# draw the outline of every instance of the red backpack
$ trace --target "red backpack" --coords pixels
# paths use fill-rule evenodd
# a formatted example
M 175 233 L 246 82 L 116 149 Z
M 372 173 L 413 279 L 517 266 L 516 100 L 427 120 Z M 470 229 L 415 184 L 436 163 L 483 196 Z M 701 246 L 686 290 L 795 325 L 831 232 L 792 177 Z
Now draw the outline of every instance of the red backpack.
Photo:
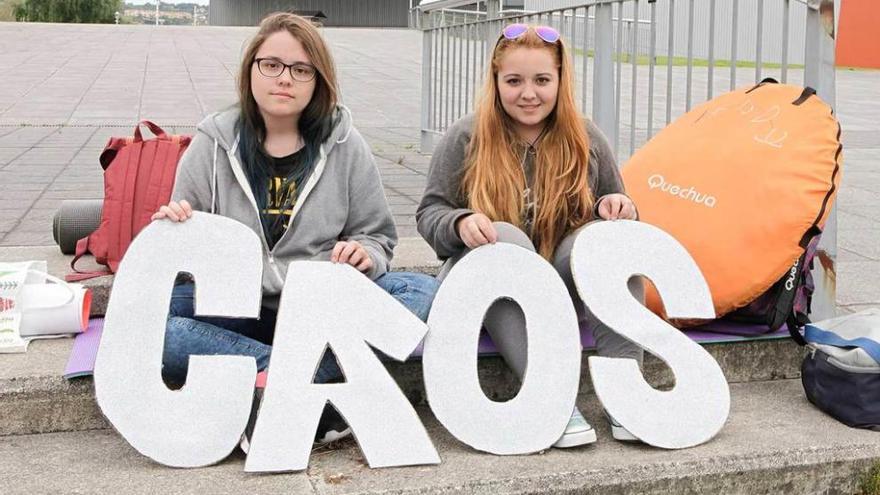
M 150 221 L 151 216 L 163 205 L 169 203 L 175 179 L 177 163 L 191 141 L 191 136 L 168 135 L 158 126 L 146 119 L 136 126 L 133 137 L 112 137 L 99 157 L 104 173 L 104 198 L 100 225 L 93 233 L 77 242 L 75 256 L 71 262 L 72 273 L 65 277 L 67 281 L 77 281 L 117 272 L 118 265 L 132 240 Z M 76 269 L 75 264 L 84 254 L 93 253 L 97 262 L 108 267 L 107 271 L 85 272 Z M 140 129 L 141 124 L 146 125 L 156 137 L 144 141 Z

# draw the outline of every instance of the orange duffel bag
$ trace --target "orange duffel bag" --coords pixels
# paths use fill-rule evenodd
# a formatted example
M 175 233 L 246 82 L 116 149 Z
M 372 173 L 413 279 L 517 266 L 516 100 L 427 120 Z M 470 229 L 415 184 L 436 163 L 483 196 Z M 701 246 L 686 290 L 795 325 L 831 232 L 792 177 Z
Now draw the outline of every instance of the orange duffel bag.
M 771 302 L 759 302 L 767 313 L 754 320 L 765 320 L 773 331 L 791 318 L 791 308 L 801 286 L 810 282 L 809 265 L 839 186 L 841 159 L 840 127 L 829 106 L 810 89 L 768 81 L 724 94 L 695 108 L 662 130 L 632 157 L 622 171 L 626 189 L 638 207 L 641 220 L 669 232 L 689 251 L 707 279 L 718 318 L 749 304 L 767 292 Z M 652 286 L 647 292 L 649 308 L 662 315 L 661 304 Z M 808 309 L 800 308 L 799 320 L 802 324 Z

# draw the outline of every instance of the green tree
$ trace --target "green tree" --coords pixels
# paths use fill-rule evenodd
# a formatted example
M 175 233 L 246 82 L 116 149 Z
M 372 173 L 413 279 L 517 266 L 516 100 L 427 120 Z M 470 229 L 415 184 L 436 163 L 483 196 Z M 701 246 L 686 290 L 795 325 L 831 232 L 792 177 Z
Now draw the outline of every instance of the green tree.
M 115 12 L 122 10 L 123 0 L 25 0 L 14 8 L 16 21 L 35 22 L 80 23 L 115 23 Z
M 16 19 L 15 15 L 16 7 L 24 2 L 24 0 L 0 0 L 0 22 L 11 21 L 17 20 Z

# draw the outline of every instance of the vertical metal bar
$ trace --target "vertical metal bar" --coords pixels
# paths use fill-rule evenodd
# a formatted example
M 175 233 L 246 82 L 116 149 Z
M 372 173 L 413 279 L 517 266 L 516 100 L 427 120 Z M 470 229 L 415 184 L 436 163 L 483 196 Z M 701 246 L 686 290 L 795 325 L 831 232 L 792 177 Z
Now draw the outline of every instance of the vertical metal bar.
M 570 35 L 568 39 L 569 46 L 573 47 L 574 45 L 577 32 L 577 24 L 576 26 L 577 18 L 577 11 L 574 7 L 572 10 L 571 8 L 570 29 Z
M 689 0 L 688 11 L 688 35 L 687 58 L 686 92 L 686 103 L 685 110 L 686 112 L 690 110 L 692 102 L 692 91 L 693 69 L 693 49 L 694 27 L 694 0 Z
M 656 2 L 650 2 L 650 9 L 651 20 L 650 33 L 649 62 L 648 109 L 647 138 L 649 140 L 653 135 L 653 111 L 654 89 L 654 84 L 656 57 Z
M 805 35 L 805 54 L 804 85 L 815 89 L 819 97 L 833 108 L 836 108 L 836 76 L 834 64 L 835 60 L 835 25 L 834 0 L 815 0 L 815 7 L 811 1 L 807 9 L 807 17 Z
M 666 105 L 666 122 L 667 126 L 671 122 L 672 100 L 672 66 L 674 54 L 675 11 L 675 0 L 669 0 L 668 26 L 667 69 Z
M 450 38 L 450 57 L 447 66 L 449 70 L 450 86 L 450 109 L 447 126 L 454 122 L 456 118 L 458 102 L 457 99 L 457 82 L 455 77 L 457 68 L 456 64 L 457 54 L 457 40 L 455 22 L 450 28 L 449 34 Z
M 732 19 L 731 42 L 730 69 L 730 91 L 734 90 L 736 86 L 736 70 L 738 61 L 737 58 L 738 21 L 739 11 L 738 0 L 733 0 L 732 7 Z
M 631 52 L 632 73 L 631 80 L 631 115 L 630 122 L 631 126 L 630 135 L 630 156 L 635 152 L 635 137 L 637 100 L 637 49 L 640 0 L 635 0 L 633 4 L 634 8 L 632 41 Z
M 442 85 L 441 82 L 442 62 L 440 54 L 442 48 L 442 44 L 440 34 L 437 28 L 432 28 L 434 36 L 432 42 L 434 54 L 433 53 L 434 63 L 433 61 L 434 69 L 433 68 L 434 80 L 433 85 L 434 93 L 433 130 L 437 130 L 439 126 L 440 103 L 441 99 L 440 93 Z
M 463 92 L 462 90 L 465 78 L 462 69 L 464 65 L 463 52 L 464 52 L 463 39 L 464 26 L 459 26 L 456 30 L 458 34 L 456 42 L 458 55 L 458 61 L 454 75 L 457 82 L 458 89 L 457 94 L 457 103 L 456 107 L 457 111 L 454 121 L 461 117 L 463 109 L 464 99 Z
M 589 7 L 585 6 L 583 10 L 584 14 L 583 22 L 582 57 L 582 105 L 581 110 L 585 115 L 587 112 L 587 94 L 588 90 L 587 81 L 588 76 L 589 50 L 588 38 L 589 28 Z
M 481 41 L 481 46 L 482 48 L 479 55 L 480 59 L 480 65 L 481 69 L 479 74 L 480 86 L 485 82 L 484 80 L 487 69 L 486 65 L 487 65 L 486 59 L 487 57 L 489 29 L 489 24 L 487 21 L 483 26 L 482 30 L 483 34 Z
M 446 82 L 446 91 L 445 95 L 446 105 L 445 116 L 443 124 L 443 130 L 447 129 L 451 119 L 453 99 L 453 79 L 450 68 L 454 59 L 451 31 L 450 27 L 444 28 L 446 41 L 445 56 L 444 62 Z
M 615 101 L 615 122 L 618 130 L 615 134 L 613 142 L 615 156 L 618 156 L 620 132 L 620 115 L 622 103 L 622 92 L 621 88 L 622 80 L 623 41 L 623 1 L 617 2 L 617 13 L 618 17 L 615 55 L 617 59 Z
M 443 117 L 445 102 L 445 69 L 446 65 L 445 58 L 445 41 L 444 28 L 438 28 L 438 46 L 439 44 L 438 56 L 438 123 L 435 129 L 439 131 L 442 129 L 443 123 Z
M 567 9 L 563 9 L 560 11 L 559 22 L 559 31 L 562 36 L 570 39 L 570 34 L 567 30 Z
M 805 31 L 804 85 L 816 89 L 817 95 L 834 109 L 836 105 L 835 40 L 835 0 L 815 0 L 808 3 Z M 828 216 L 818 248 L 818 258 L 824 262 L 815 264 L 813 274 L 815 289 L 811 306 L 811 319 L 815 321 L 834 316 L 836 312 L 836 277 L 837 237 L 837 207 L 833 206 Z
M 482 32 L 481 27 L 478 23 L 473 26 L 474 42 L 474 47 L 473 62 L 474 68 L 472 76 L 473 80 L 472 85 L 474 102 L 471 108 L 472 111 L 474 109 L 479 99 L 480 80 L 483 67 L 480 61 L 483 52 L 482 47 L 483 40 L 481 36 Z
M 595 5 L 595 36 L 593 86 L 593 117 L 595 122 L 605 134 L 610 142 L 615 142 L 618 131 L 617 124 L 615 117 L 614 73 L 613 20 L 613 5 L 606 3 Z M 613 153 L 616 155 L 616 148 Z
M 567 15 L 568 9 L 563 9 L 559 11 L 559 24 L 560 28 L 559 31 L 565 36 L 570 37 L 570 33 L 566 32 L 568 21 L 567 23 L 568 18 Z
M 790 0 L 784 0 L 783 5 L 783 20 L 782 45 L 781 68 L 781 83 L 787 83 L 788 64 L 789 44 L 790 6 Z
M 433 130 L 431 129 L 433 101 L 432 87 L 433 69 L 433 65 L 431 62 L 433 51 L 433 32 L 429 30 L 425 30 L 422 34 L 422 59 L 421 118 L 420 149 L 423 153 L 429 153 L 433 148 Z
M 443 104 L 442 95 L 444 87 L 443 82 L 443 70 L 444 66 L 443 57 L 443 44 L 442 29 L 434 28 L 435 38 L 435 56 L 436 60 L 435 65 L 435 93 L 436 97 L 435 104 L 436 108 L 435 115 L 435 123 L 434 130 L 437 131 L 441 128 L 442 120 L 442 106 Z
M 462 76 L 465 80 L 465 86 L 464 103 L 465 113 L 470 113 L 472 92 L 471 91 L 472 71 L 471 48 L 471 33 L 473 25 L 468 24 L 465 28 L 466 52 L 465 62 L 466 60 L 465 70 Z
M 486 7 L 487 19 L 496 19 L 499 17 L 499 13 L 501 9 L 501 0 L 486 0 Z
M 713 99 L 714 87 L 715 49 L 715 22 L 716 0 L 710 0 L 709 37 L 708 65 L 707 82 L 707 100 Z
M 764 22 L 764 0 L 758 0 L 757 13 L 757 30 L 755 70 L 755 82 L 761 81 L 762 71 L 762 57 Z

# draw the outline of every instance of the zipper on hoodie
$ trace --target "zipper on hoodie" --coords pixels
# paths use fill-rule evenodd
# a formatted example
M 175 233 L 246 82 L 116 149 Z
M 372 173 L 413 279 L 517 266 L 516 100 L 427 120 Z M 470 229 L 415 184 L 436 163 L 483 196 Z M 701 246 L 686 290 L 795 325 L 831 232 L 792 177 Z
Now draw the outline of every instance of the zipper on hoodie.
M 283 285 L 284 281 L 275 263 L 274 256 L 271 249 L 269 248 L 267 239 L 262 227 L 262 223 L 260 219 L 259 209 L 251 189 L 247 183 L 241 166 L 235 155 L 238 144 L 238 135 L 233 145 L 227 152 L 227 156 L 232 166 L 233 173 L 237 181 L 254 209 L 259 227 L 259 237 L 263 247 L 266 251 L 269 264 L 279 283 Z
M 323 145 L 320 148 L 320 154 L 319 159 L 312 172 L 303 187 L 302 194 L 297 200 L 282 236 L 276 241 L 275 245 L 269 253 L 272 260 L 273 258 L 273 252 L 276 247 L 280 245 L 287 235 L 294 220 L 302 206 L 302 202 L 304 202 L 314 187 L 314 185 L 319 179 L 323 172 L 323 168 L 326 161 L 326 155 Z
M 322 145 L 321 148 L 321 155 L 319 161 L 312 174 L 307 181 L 306 185 L 312 187 L 308 187 L 303 191 L 304 195 L 297 200 L 297 204 L 285 230 L 285 231 L 275 244 L 270 250 L 268 243 L 260 218 L 259 208 L 253 195 L 251 188 L 244 178 L 243 170 L 240 163 L 235 155 L 237 149 L 239 136 L 237 136 L 235 142 L 227 154 L 237 181 L 244 191 L 246 196 L 253 207 L 259 227 L 259 236 L 263 246 L 266 251 L 268 261 L 279 282 L 283 285 L 284 281 L 275 262 L 274 249 L 278 246 L 288 233 L 296 215 L 300 209 L 301 202 L 305 200 L 316 182 L 323 171 L 323 167 L 326 161 L 326 154 Z
M 275 244 L 274 248 L 269 248 L 267 239 L 260 218 L 260 212 L 252 191 L 245 177 L 240 163 L 235 155 L 239 143 L 240 135 L 236 135 L 234 143 L 227 152 L 227 156 L 230 162 L 233 173 L 237 181 L 252 205 L 259 225 L 259 237 L 266 252 L 268 260 L 273 271 L 282 285 L 284 281 L 275 263 L 274 250 L 286 236 L 295 217 L 301 207 L 301 203 L 305 200 L 322 174 L 326 162 L 327 156 L 324 146 L 320 145 L 320 159 L 306 184 L 303 196 L 298 200 L 285 231 Z M 348 135 L 351 131 L 351 126 L 349 122 L 349 129 L 342 141 L 336 141 L 340 143 L 348 139 Z M 216 171 L 217 164 L 215 153 L 213 165 Z M 214 137 L 215 144 L 218 138 Z M 349 111 L 344 106 L 344 111 Z

